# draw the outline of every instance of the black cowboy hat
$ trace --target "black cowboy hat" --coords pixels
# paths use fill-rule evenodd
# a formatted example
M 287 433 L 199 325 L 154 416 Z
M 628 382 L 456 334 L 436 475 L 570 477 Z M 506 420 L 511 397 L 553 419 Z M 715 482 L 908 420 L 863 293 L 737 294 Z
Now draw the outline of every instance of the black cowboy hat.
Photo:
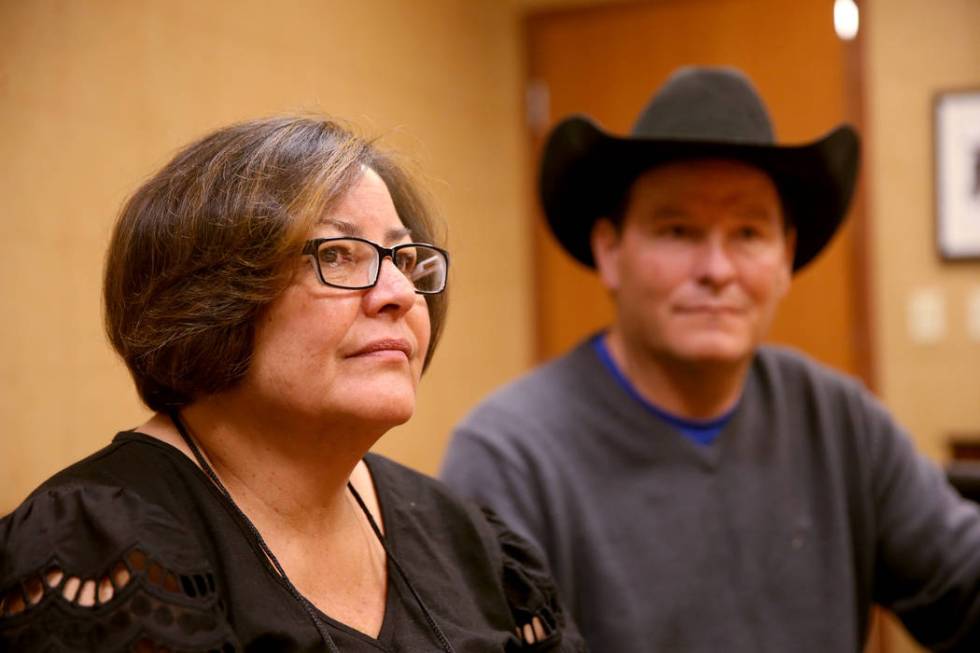
M 672 75 L 643 110 L 628 137 L 611 136 L 585 115 L 566 118 L 551 131 L 545 146 L 540 177 L 540 194 L 550 229 L 567 252 L 583 264 L 594 267 L 589 235 L 596 220 L 615 211 L 635 178 L 644 171 L 663 163 L 686 159 L 715 158 L 736 159 L 758 167 L 771 176 L 779 191 L 785 212 L 797 231 L 794 272 L 807 264 L 826 246 L 845 217 L 855 184 L 859 158 L 859 140 L 853 128 L 843 124 L 814 142 L 793 146 L 777 145 L 766 107 L 748 77 L 734 68 L 684 67 Z

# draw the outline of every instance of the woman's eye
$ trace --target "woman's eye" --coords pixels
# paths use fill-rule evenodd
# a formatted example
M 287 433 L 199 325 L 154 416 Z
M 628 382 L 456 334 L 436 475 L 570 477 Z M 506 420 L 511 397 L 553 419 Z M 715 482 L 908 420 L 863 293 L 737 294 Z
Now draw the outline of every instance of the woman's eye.
M 407 273 L 413 271 L 417 264 L 418 257 L 417 252 L 411 249 L 400 250 L 398 254 L 397 267 L 402 271 Z
M 319 257 L 321 265 L 326 265 L 336 267 L 348 265 L 354 262 L 354 257 L 349 247 L 337 245 L 325 246 L 320 249 Z

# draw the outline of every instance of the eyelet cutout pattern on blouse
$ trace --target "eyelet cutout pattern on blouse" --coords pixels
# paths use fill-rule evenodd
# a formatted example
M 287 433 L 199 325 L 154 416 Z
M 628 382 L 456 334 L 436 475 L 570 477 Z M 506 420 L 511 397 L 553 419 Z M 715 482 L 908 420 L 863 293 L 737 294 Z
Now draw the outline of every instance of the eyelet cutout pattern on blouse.
M 516 629 L 516 634 L 525 646 L 533 645 L 545 642 L 554 634 L 555 630 L 553 626 L 546 626 L 544 621 L 538 616 L 533 616 L 531 620 Z
M 133 547 L 102 575 L 86 578 L 75 575 L 56 559 L 12 588 L 5 588 L 0 596 L 0 629 L 14 650 L 39 650 L 50 645 L 91 650 L 166 651 L 187 651 L 186 642 L 201 642 L 204 646 L 192 650 L 224 653 L 238 649 L 223 635 L 223 607 L 217 594 L 214 576 L 210 573 L 178 573 L 165 567 L 138 547 Z

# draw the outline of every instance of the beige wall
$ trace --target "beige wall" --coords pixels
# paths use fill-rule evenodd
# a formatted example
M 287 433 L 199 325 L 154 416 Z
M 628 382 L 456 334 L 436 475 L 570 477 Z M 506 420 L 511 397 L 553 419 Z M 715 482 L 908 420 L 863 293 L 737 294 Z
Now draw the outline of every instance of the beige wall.
M 969 340 L 966 327 L 966 308 L 969 292 L 980 290 L 980 263 L 944 263 L 936 253 L 934 234 L 932 103 L 935 93 L 948 88 L 980 87 L 980 3 L 975 0 L 876 0 L 870 5 L 867 89 L 870 146 L 866 153 L 872 176 L 867 180 L 872 213 L 877 355 L 881 395 L 896 416 L 911 429 L 921 449 L 940 460 L 946 456 L 946 436 L 953 431 L 980 431 L 980 342 Z M 945 337 L 935 344 L 918 344 L 909 335 L 907 315 L 908 298 L 921 289 L 936 289 L 945 298 L 947 327 Z
M 100 326 L 99 285 L 104 246 L 117 208 L 127 193 L 183 143 L 209 129 L 241 118 L 299 109 L 320 109 L 348 119 L 416 158 L 449 225 L 456 287 L 444 344 L 423 384 L 416 419 L 383 439 L 380 449 L 427 472 L 436 469 L 449 427 L 480 395 L 530 364 L 530 291 L 525 202 L 528 192 L 521 109 L 520 9 L 580 4 L 589 0 L 293 0 L 272 6 L 264 2 L 139 2 L 0 2 L 0 358 L 0 514 L 8 510 L 45 476 L 106 442 L 113 432 L 145 418 L 123 369 L 107 348 Z M 865 67 L 867 110 L 866 186 L 872 223 L 873 313 L 880 394 L 928 455 L 942 459 L 947 432 L 980 429 L 980 344 L 966 338 L 964 309 L 968 293 L 980 285 L 980 264 L 943 264 L 935 254 L 933 234 L 931 102 L 938 89 L 980 85 L 980 3 L 975 0 L 873 0 L 862 17 L 868 36 Z M 906 305 L 912 291 L 935 287 L 946 297 L 947 336 L 935 345 L 916 345 L 906 333 Z
M 935 253 L 934 236 L 932 105 L 934 94 L 946 88 L 980 87 L 980 3 L 975 0 L 872 0 L 864 18 L 868 25 L 866 70 L 869 134 L 866 156 L 871 176 L 866 179 L 872 217 L 876 352 L 880 395 L 890 409 L 911 431 L 920 449 L 940 461 L 947 457 L 946 438 L 953 431 L 980 431 L 980 343 L 967 338 L 965 309 L 968 293 L 980 289 L 980 263 L 944 264 Z M 945 337 L 934 345 L 917 344 L 908 334 L 907 305 L 911 294 L 923 288 L 936 290 L 945 297 L 947 326 Z M 921 650 L 897 630 L 890 632 L 888 653 Z
M 380 449 L 424 471 L 435 471 L 450 427 L 484 392 L 523 369 L 530 362 L 530 306 L 525 228 L 522 223 L 525 198 L 518 26 L 512 7 L 497 0 L 319 0 L 198 2 L 194 0 L 130 2 L 33 0 L 0 3 L 0 357 L 0 514 L 5 513 L 50 473 L 106 443 L 118 429 L 134 426 L 146 418 L 124 369 L 107 347 L 100 323 L 100 273 L 108 234 L 122 199 L 181 145 L 210 129 L 240 119 L 284 111 L 318 109 L 349 120 L 415 158 L 449 226 L 455 288 L 444 343 L 423 383 L 416 419 L 383 438 Z

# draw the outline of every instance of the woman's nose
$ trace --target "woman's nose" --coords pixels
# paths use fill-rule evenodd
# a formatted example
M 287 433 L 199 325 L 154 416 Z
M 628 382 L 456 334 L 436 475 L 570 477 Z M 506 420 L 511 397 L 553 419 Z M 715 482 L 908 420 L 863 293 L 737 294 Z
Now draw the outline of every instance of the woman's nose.
M 385 311 L 393 312 L 397 315 L 403 314 L 415 304 L 417 296 L 413 283 L 393 262 L 391 258 L 385 257 L 380 264 L 377 282 L 365 295 L 366 310 L 371 313 L 379 313 Z

